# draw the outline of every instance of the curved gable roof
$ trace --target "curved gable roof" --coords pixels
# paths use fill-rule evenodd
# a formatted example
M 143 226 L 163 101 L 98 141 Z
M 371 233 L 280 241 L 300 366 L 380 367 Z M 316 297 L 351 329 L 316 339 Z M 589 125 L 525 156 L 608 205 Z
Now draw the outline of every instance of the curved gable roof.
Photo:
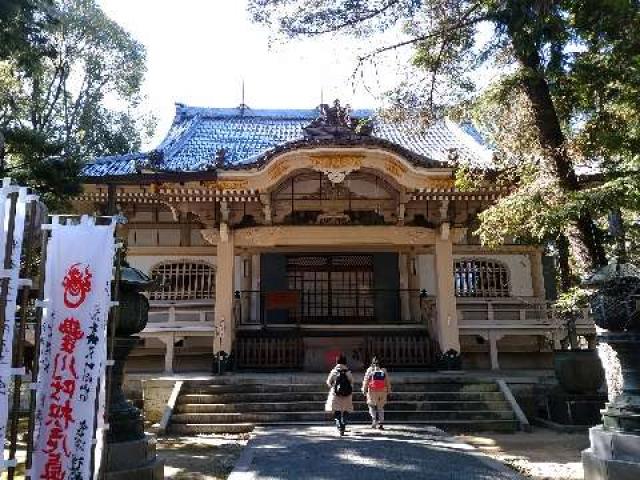
M 249 168 L 258 164 L 284 148 L 292 148 L 303 145 L 305 141 L 303 128 L 318 116 L 318 110 L 255 110 L 247 108 L 211 108 L 191 107 L 176 103 L 176 114 L 167 135 L 154 151 L 145 153 L 136 153 L 98 158 L 84 167 L 83 174 L 89 177 L 135 174 L 139 164 L 153 163 L 153 168 L 166 171 L 183 172 L 201 171 L 214 169 L 216 153 L 223 148 L 225 152 L 225 162 L 231 168 Z M 455 150 L 458 161 L 480 167 L 488 167 L 491 162 L 491 152 L 473 136 L 452 122 L 445 120 L 426 128 L 420 128 L 407 123 L 386 123 L 377 118 L 372 110 L 354 110 L 352 116 L 373 118 L 373 131 L 371 136 L 362 138 L 364 144 L 377 144 L 385 148 L 394 147 L 402 154 L 411 157 L 412 163 L 426 167 L 451 165 L 451 152 Z

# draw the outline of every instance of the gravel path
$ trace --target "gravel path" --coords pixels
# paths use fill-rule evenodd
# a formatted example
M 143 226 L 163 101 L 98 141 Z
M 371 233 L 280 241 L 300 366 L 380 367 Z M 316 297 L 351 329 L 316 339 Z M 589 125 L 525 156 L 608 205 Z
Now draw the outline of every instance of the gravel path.
M 509 434 L 487 433 L 481 433 L 457 436 L 458 440 L 472 445 L 482 452 L 507 464 L 517 471 L 534 480 L 582 480 L 584 476 L 581 460 L 581 451 L 589 447 L 589 438 L 587 432 L 573 433 L 560 433 L 535 426 L 532 433 Z
M 266 428 L 257 430 L 255 438 L 250 441 L 229 480 L 283 480 L 287 479 L 330 480 L 391 480 L 395 479 L 456 480 L 514 480 L 522 478 L 497 462 L 481 455 L 472 447 L 434 428 L 413 429 L 389 426 L 385 431 L 375 431 L 365 427 L 353 426 L 344 438 L 339 438 L 333 427 Z

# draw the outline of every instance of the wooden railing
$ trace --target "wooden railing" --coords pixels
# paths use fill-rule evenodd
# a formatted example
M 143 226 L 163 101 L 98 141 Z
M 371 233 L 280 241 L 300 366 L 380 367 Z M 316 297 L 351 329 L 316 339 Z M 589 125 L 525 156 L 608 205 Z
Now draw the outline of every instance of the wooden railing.
M 426 290 L 408 289 L 371 289 L 362 291 L 340 290 L 335 289 L 330 291 L 314 291 L 286 290 L 267 292 L 248 290 L 234 292 L 234 317 L 236 325 L 284 326 L 298 327 L 308 325 L 373 325 L 380 324 L 391 325 L 396 324 L 429 326 L 435 320 L 435 297 L 427 295 Z
M 214 306 L 212 300 L 202 300 L 200 301 L 181 301 L 177 302 L 155 301 L 150 301 L 149 321 L 146 327 L 139 335 L 143 338 L 153 338 L 162 342 L 165 346 L 165 373 L 172 373 L 174 360 L 176 342 L 187 337 L 208 337 L 214 335 Z
M 168 326 L 174 325 L 179 326 L 183 326 L 187 324 L 198 324 L 203 325 L 207 323 L 213 324 L 214 312 L 214 303 L 211 299 L 201 301 L 178 301 L 174 302 L 160 301 L 150 301 L 149 321 L 148 326 L 157 326 L 161 325 Z
M 304 347 L 302 338 L 296 335 L 290 336 L 268 336 L 238 337 L 235 342 L 234 355 L 235 366 L 239 369 L 256 369 L 265 370 L 288 369 L 302 369 L 304 360 Z
M 463 299 L 457 298 L 458 323 L 460 335 L 474 335 L 482 337 L 489 342 L 489 350 L 492 369 L 499 369 L 497 342 L 506 335 L 533 335 L 546 337 L 556 350 L 562 348 L 569 332 L 566 318 L 552 303 L 537 301 L 533 299 L 506 298 L 496 299 Z M 581 312 L 575 320 L 575 333 L 584 339 L 589 347 L 595 347 L 596 329 L 588 307 Z
M 367 363 L 375 354 L 388 368 L 409 368 L 434 366 L 439 352 L 437 343 L 427 334 L 405 335 L 395 335 L 369 336 L 367 339 Z

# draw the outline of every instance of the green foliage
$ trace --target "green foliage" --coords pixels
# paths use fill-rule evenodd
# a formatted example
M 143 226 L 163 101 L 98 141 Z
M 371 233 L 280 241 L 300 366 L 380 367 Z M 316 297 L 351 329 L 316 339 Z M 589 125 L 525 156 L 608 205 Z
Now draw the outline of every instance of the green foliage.
M 4 61 L 0 60 L 0 131 L 6 139 L 6 155 L 2 174 L 12 176 L 39 190 L 54 208 L 62 208 L 67 197 L 80 191 L 79 172 L 83 162 L 96 156 L 121 153 L 139 149 L 141 142 L 141 134 L 149 130 L 150 121 L 140 108 L 140 90 L 145 72 L 145 48 L 103 13 L 95 0 L 55 0 L 49 14 L 55 16 L 54 20 L 39 25 L 40 42 L 25 49 L 35 53 L 44 42 L 55 54 L 40 55 L 28 62 L 21 61 L 24 55 L 10 55 Z
M 256 21 L 269 24 L 288 37 L 339 31 L 360 36 L 401 26 L 405 36 L 394 43 L 374 45 L 370 53 L 363 55 L 358 66 L 400 48 L 414 48 L 413 65 L 418 68 L 417 81 L 403 83 L 389 95 L 392 105 L 428 112 L 413 117 L 433 119 L 445 114 L 472 121 L 494 147 L 497 171 L 490 180 L 511 187 L 511 193 L 482 214 L 478 233 L 485 244 L 493 246 L 509 240 L 538 241 L 553 240 L 564 234 L 569 235 L 578 271 L 596 267 L 604 261 L 604 218 L 613 209 L 624 209 L 629 233 L 636 235 L 637 228 L 631 224 L 640 205 L 638 173 L 640 165 L 640 11 L 638 0 L 325 0 L 249 0 L 250 9 Z M 457 187 L 471 190 L 487 182 L 487 177 L 462 165 L 457 172 Z M 596 165 L 597 179 L 582 178 L 579 164 Z
M 560 295 L 554 305 L 560 313 L 567 314 L 571 314 L 575 315 L 580 313 L 584 308 L 588 307 L 590 298 L 593 293 L 587 289 L 579 287 L 573 287 Z
M 23 65 L 36 61 L 39 56 L 51 54 L 51 49 L 44 32 L 45 27 L 55 21 L 52 15 L 50 0 L 0 0 L 0 60 L 11 58 Z

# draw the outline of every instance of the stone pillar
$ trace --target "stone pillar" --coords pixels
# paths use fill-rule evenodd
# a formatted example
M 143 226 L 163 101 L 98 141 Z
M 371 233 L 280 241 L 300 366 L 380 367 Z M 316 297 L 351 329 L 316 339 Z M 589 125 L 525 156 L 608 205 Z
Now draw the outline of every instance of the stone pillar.
M 436 287 L 437 303 L 436 307 L 437 313 L 438 337 L 440 348 L 443 353 L 451 349 L 459 353 L 460 349 L 459 332 L 458 328 L 453 266 L 453 243 L 450 233 L 450 225 L 444 222 L 440 227 L 440 231 L 436 234 L 435 249 Z
M 220 225 L 220 239 L 217 244 L 216 263 L 216 287 L 215 322 L 218 332 L 214 339 L 214 353 L 221 350 L 230 354 L 232 348 L 234 335 L 233 303 L 234 299 L 234 288 L 233 284 L 234 274 L 234 245 L 233 232 L 228 229 L 227 224 L 224 223 Z

